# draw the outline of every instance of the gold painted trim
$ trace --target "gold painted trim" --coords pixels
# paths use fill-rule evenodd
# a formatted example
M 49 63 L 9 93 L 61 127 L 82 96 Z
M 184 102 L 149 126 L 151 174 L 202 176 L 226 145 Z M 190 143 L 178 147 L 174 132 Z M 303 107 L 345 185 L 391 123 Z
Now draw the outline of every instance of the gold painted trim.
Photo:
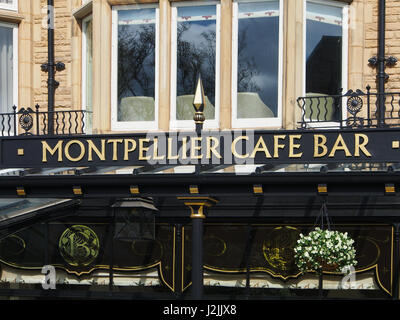
M 199 218 L 204 219 L 207 217 L 204 214 L 204 205 L 200 205 L 197 211 L 190 205 L 188 205 L 191 211 L 190 219 L 191 218 Z
M 173 271 L 172 288 L 165 279 L 163 273 L 161 260 L 155 263 L 149 265 L 132 267 L 129 268 L 113 267 L 113 270 L 120 271 L 143 271 L 158 266 L 158 269 L 161 281 L 172 291 L 175 292 L 175 267 L 176 245 L 176 227 L 174 227 L 173 242 L 173 258 L 172 265 Z M 101 269 L 106 270 L 110 270 L 110 265 L 95 265 L 90 269 L 86 271 L 79 272 L 68 268 L 63 265 L 57 264 L 53 264 L 54 267 L 65 271 L 70 274 L 77 275 L 75 276 L 87 275 L 93 272 L 93 271 Z M 24 270 L 41 270 L 41 267 L 25 267 L 19 266 L 13 263 L 10 263 L 4 260 L 0 259 L 0 262 L 11 267 Z M 160 225 L 168 225 L 166 222 Z M 65 224 L 63 223 L 52 223 L 55 224 Z M 96 223 L 99 224 L 107 224 L 105 223 Z
M 387 289 L 382 283 L 379 276 L 379 267 L 378 263 L 364 269 L 356 270 L 355 274 L 361 273 L 370 270 L 375 269 L 374 274 L 379 287 L 391 296 L 392 296 L 393 286 L 393 253 L 394 229 L 392 226 L 391 259 L 391 275 L 390 290 Z M 281 275 L 277 275 L 270 270 L 265 268 L 250 268 L 249 272 L 264 272 L 270 275 L 274 278 L 280 278 L 285 281 L 290 278 L 294 279 L 298 278 L 302 274 L 300 272 L 294 275 L 290 275 L 286 277 Z M 226 270 L 212 267 L 205 265 L 202 267 L 209 270 L 218 272 L 231 273 L 242 273 L 247 271 L 246 269 Z M 185 239 L 183 235 L 182 248 L 182 292 L 188 288 L 192 283 L 191 281 L 186 287 L 183 287 L 184 281 L 184 257 L 185 259 L 184 250 Z M 351 223 L 347 224 L 336 224 L 336 226 L 389 226 L 389 224 L 381 223 L 383 224 L 374 224 L 362 223 L 360 224 Z M 256 226 L 277 226 L 280 224 L 274 223 L 263 223 L 259 224 L 255 223 L 251 223 L 250 225 Z M 312 226 L 312 224 L 306 223 L 294 223 L 289 226 Z M 229 223 L 232 225 L 241 226 L 239 225 L 247 226 L 250 224 L 247 223 Z M 324 272 L 324 274 L 341 275 L 341 273 L 328 272 Z M 207 223 L 207 225 L 221 225 L 221 223 Z M 182 234 L 184 235 L 184 227 L 182 227 Z M 314 271 L 309 273 L 315 273 Z
M 190 200 L 197 201 L 197 204 L 202 204 L 207 201 L 212 202 L 215 204 L 219 202 L 217 199 L 211 197 L 205 196 L 181 196 L 176 198 L 179 200 Z M 202 201 L 203 199 L 203 202 L 198 202 L 201 201 Z M 194 202 L 193 204 L 195 204 Z

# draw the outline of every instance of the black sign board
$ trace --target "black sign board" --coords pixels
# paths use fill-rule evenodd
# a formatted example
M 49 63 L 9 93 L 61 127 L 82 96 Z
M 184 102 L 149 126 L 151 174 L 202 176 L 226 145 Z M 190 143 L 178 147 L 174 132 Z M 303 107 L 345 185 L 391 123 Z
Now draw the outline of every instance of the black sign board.
M 32 136 L 2 137 L 0 168 L 21 167 L 56 167 L 109 166 L 178 165 L 203 164 L 264 164 L 319 163 L 398 162 L 400 154 L 400 131 L 396 129 L 369 129 L 367 130 L 296 130 L 256 131 L 252 130 L 230 131 L 205 131 L 199 136 L 192 132 L 182 132 L 98 135 L 46 136 Z

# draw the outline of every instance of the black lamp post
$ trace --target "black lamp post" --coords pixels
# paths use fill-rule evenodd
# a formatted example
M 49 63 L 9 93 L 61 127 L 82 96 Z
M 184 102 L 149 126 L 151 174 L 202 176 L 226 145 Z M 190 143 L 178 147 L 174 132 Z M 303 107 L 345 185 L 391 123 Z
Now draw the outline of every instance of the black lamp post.
M 377 111 L 378 127 L 382 127 L 385 126 L 385 83 L 389 77 L 385 72 L 385 67 L 388 66 L 390 67 L 395 65 L 397 63 L 397 59 L 392 56 L 386 58 L 385 53 L 385 30 L 386 0 L 379 0 L 378 7 L 378 53 L 377 57 L 373 57 L 368 60 L 371 66 L 376 66 L 378 70 L 377 73 L 377 86 L 378 96 Z
M 200 204 L 196 204 L 190 205 L 192 212 L 191 216 L 192 226 L 192 298 L 196 300 L 202 299 L 203 295 L 203 220 L 205 217 L 203 210 L 204 206 L 200 201 Z M 198 78 L 193 103 L 195 110 L 194 120 L 196 127 L 196 133 L 198 137 L 202 134 L 201 133 L 205 119 L 204 114 L 204 106 L 205 102 L 204 91 L 200 74 Z M 196 174 L 200 174 L 200 164 L 195 164 L 195 170 Z
M 203 124 L 205 120 L 204 111 L 205 103 L 205 99 L 204 90 L 201 78 L 201 75 L 199 74 L 197 81 L 194 98 L 193 103 L 193 107 L 194 105 L 195 112 L 193 120 L 195 121 L 196 129 L 196 133 L 199 138 L 200 136 L 203 128 Z M 195 173 L 198 174 L 200 173 L 200 168 L 201 168 L 200 164 L 196 164 L 195 167 Z
M 55 71 L 61 71 L 65 69 L 65 64 L 61 62 L 55 63 L 54 52 L 54 29 L 55 25 L 54 14 L 54 0 L 47 0 L 47 8 L 48 22 L 47 26 L 48 32 L 48 62 L 41 65 L 41 70 L 48 73 L 47 87 L 48 85 L 48 134 L 54 134 L 54 116 L 55 94 L 55 90 L 59 84 L 55 79 Z

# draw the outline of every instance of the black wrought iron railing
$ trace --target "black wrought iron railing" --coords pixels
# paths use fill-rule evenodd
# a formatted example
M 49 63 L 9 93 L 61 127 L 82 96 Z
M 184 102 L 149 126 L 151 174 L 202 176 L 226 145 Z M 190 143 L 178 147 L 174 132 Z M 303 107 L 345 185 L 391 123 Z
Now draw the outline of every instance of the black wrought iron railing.
M 369 128 L 378 127 L 383 125 L 389 127 L 400 127 L 400 92 L 386 92 L 382 94 L 371 92 L 371 88 L 367 85 L 366 92 L 359 90 L 354 91 L 350 90 L 344 94 L 337 95 L 307 94 L 307 96 L 298 98 L 297 102 L 302 111 L 302 117 L 300 123 L 301 128 L 330 128 L 334 127 L 345 128 Z M 383 108 L 383 112 L 379 113 L 379 108 Z
M 9 113 L 4 113 L 0 114 L 0 136 L 31 135 L 67 135 L 82 134 L 86 133 L 86 125 L 91 114 L 91 112 L 83 110 L 59 110 L 51 112 L 45 111 L 39 111 L 39 105 L 36 105 L 34 109 L 28 108 L 22 108 L 18 110 L 16 106 L 13 106 L 13 111 Z M 52 125 L 50 125 L 50 121 L 52 121 Z

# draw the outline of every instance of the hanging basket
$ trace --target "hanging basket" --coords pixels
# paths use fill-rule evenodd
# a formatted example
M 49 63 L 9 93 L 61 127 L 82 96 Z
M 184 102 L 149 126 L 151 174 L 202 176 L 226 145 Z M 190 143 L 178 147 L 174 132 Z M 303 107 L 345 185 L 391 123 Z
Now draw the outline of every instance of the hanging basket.
M 356 251 L 354 247 L 354 240 L 349 237 L 347 232 L 343 233 L 338 231 L 323 230 L 318 227 L 305 236 L 301 233 L 294 251 L 296 264 L 300 271 L 304 273 L 310 271 L 314 271 L 319 272 L 323 271 L 328 272 L 336 272 L 341 273 L 343 268 L 353 266 L 353 267 L 358 263 L 355 259 Z
M 321 259 L 318 259 L 319 262 L 321 266 L 323 271 L 330 272 L 335 272 L 340 271 L 339 266 L 337 263 L 330 263 L 325 260 Z

